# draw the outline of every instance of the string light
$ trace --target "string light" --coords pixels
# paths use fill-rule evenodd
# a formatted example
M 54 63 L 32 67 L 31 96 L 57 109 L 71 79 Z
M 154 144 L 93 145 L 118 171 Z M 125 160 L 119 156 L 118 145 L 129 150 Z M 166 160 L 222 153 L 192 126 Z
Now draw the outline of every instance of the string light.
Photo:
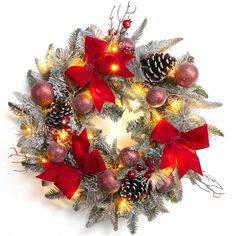
M 177 67 L 173 67 L 167 71 L 167 76 L 170 78 L 174 79 L 175 78 L 176 68 Z
M 170 176 L 172 174 L 173 170 L 171 167 L 168 167 L 162 170 L 162 171 L 166 176 Z
M 152 114 L 152 118 L 156 124 L 157 123 L 159 122 L 163 119 L 163 115 L 160 113 L 157 112 Z
M 176 112 L 178 112 L 180 110 L 181 106 L 181 101 L 177 99 L 172 99 L 169 103 L 169 107 L 171 111 Z
M 111 67 L 112 72 L 114 72 L 118 71 L 119 67 L 117 64 L 112 64 Z
M 91 130 L 87 130 L 87 134 L 89 141 L 92 141 L 94 139 L 94 135 L 95 136 L 93 131 Z
M 115 41 L 113 41 L 110 45 L 108 49 L 109 52 L 114 53 L 118 52 L 119 46 L 118 48 L 118 43 Z
M 132 208 L 132 204 L 128 199 L 124 198 L 119 198 L 117 201 L 117 205 L 118 211 L 121 215 L 130 212 L 131 208 Z
M 23 136 L 32 136 L 34 132 L 34 128 L 33 127 L 31 124 L 21 124 L 21 131 Z
M 57 141 L 59 141 L 63 143 L 68 141 L 69 136 L 68 132 L 64 129 L 60 130 L 59 129 L 56 133 L 56 137 Z
M 84 64 L 86 64 L 84 59 L 80 57 L 77 57 L 71 60 L 73 61 L 70 62 L 70 66 L 81 66 L 82 67 L 86 65 Z
M 73 194 L 72 199 L 72 200 L 76 200 L 81 197 L 81 193 L 79 189 Z

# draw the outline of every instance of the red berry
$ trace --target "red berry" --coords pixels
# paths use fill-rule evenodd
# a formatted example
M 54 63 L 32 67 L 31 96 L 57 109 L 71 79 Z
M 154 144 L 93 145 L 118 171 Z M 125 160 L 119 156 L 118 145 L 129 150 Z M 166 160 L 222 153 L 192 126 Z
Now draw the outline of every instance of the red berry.
M 145 171 L 144 177 L 148 179 L 151 177 L 151 174 L 148 170 L 146 173 Z
M 147 159 L 146 157 L 145 164 L 148 166 L 152 166 L 153 165 L 153 161 L 152 158 L 148 157 Z
M 123 21 L 123 27 L 127 29 L 130 28 L 131 24 L 132 21 L 129 19 L 127 19 Z
M 56 130 L 56 127 L 54 125 L 50 125 L 52 126 L 49 126 L 49 130 L 52 132 Z
M 155 167 L 152 165 L 151 167 L 150 165 L 148 170 L 151 174 L 152 173 L 155 171 Z
M 132 178 L 132 179 L 136 177 L 136 171 L 134 170 L 129 170 L 127 176 L 128 174 L 128 177 Z
M 138 163 L 136 167 L 138 171 L 140 171 L 144 170 L 144 169 L 143 165 L 139 164 Z

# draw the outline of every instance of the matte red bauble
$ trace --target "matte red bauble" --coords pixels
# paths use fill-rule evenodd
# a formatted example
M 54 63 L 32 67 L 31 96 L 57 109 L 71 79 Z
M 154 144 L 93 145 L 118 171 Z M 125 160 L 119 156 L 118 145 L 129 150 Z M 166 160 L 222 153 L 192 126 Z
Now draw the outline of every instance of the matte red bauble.
M 140 160 L 140 156 L 138 151 L 132 150 L 127 147 L 123 149 L 122 149 L 119 154 L 119 159 L 126 165 L 124 166 L 130 167 L 136 165 Z
M 55 142 L 51 142 L 53 143 L 50 143 L 47 149 L 47 156 L 49 161 L 54 162 L 63 162 L 67 155 L 67 151 L 66 147 L 62 144 Z
M 166 102 L 167 96 L 165 90 L 159 87 L 155 87 L 150 89 L 149 90 L 146 97 L 146 101 L 152 106 L 158 108 L 156 107 L 161 107 Z
M 86 114 L 90 112 L 93 108 L 94 107 L 94 103 L 93 103 L 91 95 L 87 92 L 85 92 L 77 94 L 74 98 L 73 103 L 76 109 L 79 113 Z
M 175 79 L 178 84 L 183 87 L 188 88 L 193 86 L 196 82 L 198 78 L 199 74 L 197 67 L 193 64 L 189 63 L 182 63 L 184 64 L 180 64 L 175 73 Z
M 109 193 L 114 193 L 118 191 L 121 185 L 121 183 L 120 181 L 116 179 L 116 175 L 115 172 L 109 169 L 107 169 L 107 170 L 101 173 L 98 177 L 98 184 L 99 186 L 104 192 Z
M 54 94 L 52 86 L 49 82 L 41 80 L 37 82 L 32 86 L 31 95 L 32 99 L 37 105 L 44 106 L 48 105 L 52 103 L 54 99 Z

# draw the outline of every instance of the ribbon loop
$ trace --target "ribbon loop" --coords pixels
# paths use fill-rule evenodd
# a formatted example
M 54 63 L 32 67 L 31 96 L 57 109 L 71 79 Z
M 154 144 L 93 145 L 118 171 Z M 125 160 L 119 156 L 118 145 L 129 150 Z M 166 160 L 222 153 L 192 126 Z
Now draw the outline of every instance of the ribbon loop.
M 206 124 L 204 125 L 189 131 L 185 133 L 180 131 L 167 121 L 163 120 L 164 121 L 159 122 L 154 129 L 151 134 L 151 139 L 156 141 L 161 144 L 164 144 L 164 148 L 162 156 L 161 167 L 163 169 L 169 167 L 173 169 L 178 168 L 179 177 L 181 178 L 191 169 L 197 173 L 202 175 L 202 172 L 199 160 L 195 150 L 197 150 L 209 147 L 208 129 Z

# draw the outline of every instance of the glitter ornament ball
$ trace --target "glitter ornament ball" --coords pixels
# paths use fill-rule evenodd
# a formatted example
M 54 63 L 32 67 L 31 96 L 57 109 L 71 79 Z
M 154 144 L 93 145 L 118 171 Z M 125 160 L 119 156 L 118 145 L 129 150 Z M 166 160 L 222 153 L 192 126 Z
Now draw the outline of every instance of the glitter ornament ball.
M 135 166 L 140 160 L 140 156 L 138 151 L 132 150 L 131 150 L 127 147 L 123 149 L 122 149 L 119 154 L 119 158 L 124 165 L 128 167 Z
M 82 92 L 84 93 L 80 93 L 75 96 L 73 100 L 73 103 L 76 109 L 79 113 L 86 114 L 90 112 L 93 108 L 94 106 L 91 95 L 87 92 Z
M 116 175 L 115 172 L 109 169 L 107 169 L 107 170 L 101 173 L 98 177 L 98 184 L 99 186 L 104 192 L 109 193 L 114 193 L 118 191 L 120 189 L 121 183 L 120 181 L 116 179 Z
M 148 103 L 150 105 L 157 108 L 157 107 L 161 107 L 166 102 L 167 96 L 165 90 L 159 87 L 155 87 L 150 89 L 149 90 L 147 94 L 146 99 L 146 100 Z
M 36 82 L 32 87 L 31 94 L 32 100 L 38 105 L 42 106 L 46 106 L 52 103 L 54 99 L 54 94 L 52 86 L 49 82 L 41 80 L 41 81 Z
M 129 38 L 123 38 L 122 40 L 121 38 L 120 47 L 123 52 L 127 54 L 132 54 L 133 56 L 135 49 L 135 43 Z
M 158 190 L 158 191 L 163 193 L 165 192 L 169 192 L 172 188 L 174 184 L 174 180 L 172 175 L 170 175 L 164 182 L 161 188 L 159 189 Z
M 55 142 L 51 142 L 53 143 L 50 143 L 47 149 L 47 156 L 49 161 L 54 162 L 63 162 L 67 155 L 67 151 L 66 147 L 62 144 Z
M 188 88 L 192 87 L 196 82 L 198 78 L 199 74 L 197 67 L 193 64 L 189 63 L 184 63 L 179 65 L 175 73 L 175 79 L 178 84 L 183 87 Z

